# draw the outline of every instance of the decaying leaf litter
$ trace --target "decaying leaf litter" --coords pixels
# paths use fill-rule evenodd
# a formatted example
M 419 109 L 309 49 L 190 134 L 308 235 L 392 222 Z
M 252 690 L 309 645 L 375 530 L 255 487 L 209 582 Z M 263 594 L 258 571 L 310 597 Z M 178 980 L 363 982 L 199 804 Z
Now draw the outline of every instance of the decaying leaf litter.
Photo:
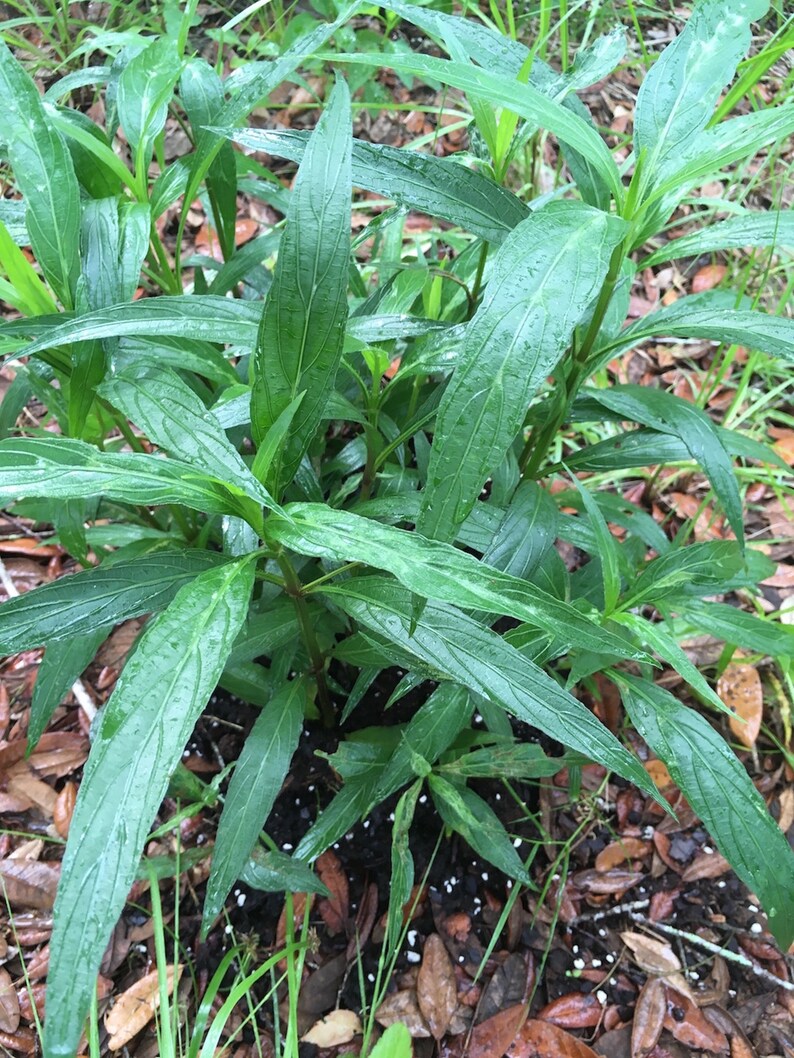
M 494 783 L 484 789 L 523 851 L 540 844 L 531 872 L 540 892 L 524 892 L 512 903 L 512 887 L 497 871 L 475 858 L 459 839 L 432 856 L 440 824 L 428 809 L 420 833 L 428 833 L 427 848 L 416 850 L 417 866 L 431 872 L 418 888 L 393 989 L 377 1014 L 381 1026 L 400 1020 L 409 1025 L 417 1054 L 538 1055 L 640 1054 L 655 1058 L 698 1051 L 736 1055 L 788 1053 L 792 1038 L 792 993 L 785 959 L 764 928 L 763 916 L 716 850 L 659 761 L 636 738 L 638 754 L 677 812 L 675 821 L 636 789 L 611 781 L 597 765 L 556 774 L 533 786 L 514 786 L 542 823 L 540 831 Z M 39 653 L 30 650 L 4 662 L 0 721 L 4 723 L 2 805 L 26 836 L 3 834 L 0 870 L 13 915 L 5 942 L 8 971 L 0 978 L 0 1043 L 14 1053 L 35 1053 L 32 1003 L 41 1005 L 49 918 L 59 866 L 49 838 L 66 836 L 86 750 L 91 708 L 105 700 L 126 657 L 122 625 L 115 654 L 110 648 L 84 676 L 85 702 L 59 710 L 31 757 L 24 759 L 24 735 Z M 311 913 L 319 944 L 306 966 L 301 1013 L 308 1042 L 344 1054 L 353 1036 L 358 989 L 356 959 L 372 974 L 389 885 L 388 804 L 377 817 L 354 829 L 317 869 L 330 895 L 315 900 Z M 135 1055 L 152 1053 L 152 930 L 145 911 L 148 881 L 133 884 L 131 911 L 120 923 L 103 963 L 101 998 L 116 997 L 112 1011 L 151 1009 L 151 1016 L 123 1041 Z M 314 749 L 333 750 L 315 733 L 302 748 L 303 774 L 289 777 L 277 802 L 272 836 L 282 850 L 296 845 L 335 780 Z M 701 379 L 698 367 L 709 364 L 709 342 L 680 346 L 644 346 L 609 365 L 616 377 L 643 385 L 659 376 L 687 400 Z M 189 768 L 210 777 L 241 752 L 240 728 L 250 728 L 254 714 L 220 696 L 197 728 L 185 759 Z M 695 539 L 721 539 L 726 523 L 703 503 L 704 479 L 672 473 L 658 481 L 651 516 L 666 525 L 692 519 Z M 731 722 L 732 731 L 751 756 L 761 733 L 766 678 L 763 663 L 738 657 L 726 669 L 717 693 L 746 723 Z M 0 551 L 7 580 L 19 592 L 74 568 L 61 547 L 40 555 L 28 525 L 5 522 Z M 783 608 L 794 587 L 785 527 L 794 517 L 770 489 L 755 489 L 754 530 L 784 541 L 768 547 L 779 567 L 764 587 L 769 608 Z M 208 876 L 199 855 L 179 888 L 181 934 L 195 955 L 199 982 L 211 973 L 229 937 L 219 925 L 203 946 L 197 942 L 201 913 L 191 894 Z M 283 901 L 238 886 L 229 910 L 232 928 L 265 951 L 274 943 Z M 690 274 L 648 270 L 632 296 L 632 314 L 639 320 L 657 300 L 672 304 L 678 292 L 707 290 L 722 277 L 704 262 Z M 755 782 L 787 832 L 794 821 L 789 772 L 782 764 L 768 771 L 766 754 L 751 765 Z M 180 844 L 188 853 L 212 842 L 215 816 L 209 808 L 182 822 Z M 626 75 L 624 102 L 602 99 L 605 125 L 625 126 L 636 87 Z M 621 704 L 594 693 L 589 703 L 611 728 L 620 724 Z M 706 634 L 686 647 L 695 663 L 707 663 L 713 643 Z M 238 236 L 253 236 L 273 218 L 260 209 Z M 464 142 L 459 134 L 437 137 L 438 153 L 454 153 Z M 200 203 L 194 204 L 196 246 L 207 234 Z M 173 855 L 175 842 L 163 837 L 147 853 Z M 783 458 L 791 455 L 786 431 L 772 435 Z M 24 956 L 32 988 L 20 987 L 18 969 Z M 165 907 L 175 899 L 172 882 L 162 882 Z M 562 557 L 574 569 L 579 557 L 568 544 Z M 713 396 L 714 408 L 730 389 L 730 379 Z M 661 683 L 673 688 L 679 679 L 668 669 Z M 111 1035 L 123 1016 L 118 1013 L 104 1029 Z M 310 126 L 316 116 L 304 110 L 296 114 Z M 392 687 L 373 691 L 385 699 Z M 243 1042 L 236 1053 L 252 1053 Z

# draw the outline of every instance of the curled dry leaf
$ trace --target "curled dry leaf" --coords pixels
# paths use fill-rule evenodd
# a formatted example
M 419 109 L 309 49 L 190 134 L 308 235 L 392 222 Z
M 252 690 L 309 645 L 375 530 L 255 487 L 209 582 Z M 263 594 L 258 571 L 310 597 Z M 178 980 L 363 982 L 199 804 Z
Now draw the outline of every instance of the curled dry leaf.
M 0 861 L 0 890 L 3 890 L 12 908 L 19 909 L 50 910 L 54 904 L 55 895 L 60 875 L 60 865 L 29 859 L 6 858 Z
M 663 982 L 657 978 L 649 978 L 639 995 L 635 1006 L 631 1037 L 631 1050 L 632 1058 L 645 1058 L 655 1047 L 663 1027 L 667 1008 L 666 994 Z
M 522 1002 L 506 1008 L 475 1026 L 469 1039 L 468 1058 L 501 1058 L 515 1039 L 520 1027 L 526 1016 L 526 1007 Z
M 330 892 L 330 897 L 321 899 L 318 903 L 318 909 L 330 935 L 334 936 L 344 931 L 349 917 L 349 883 L 341 862 L 331 848 L 318 857 L 315 866 L 320 879 Z
M 426 941 L 417 980 L 417 994 L 418 1004 L 432 1035 L 436 1040 L 440 1040 L 446 1032 L 457 1005 L 457 990 L 454 968 L 444 943 L 438 934 L 431 934 Z
M 552 1023 L 538 1020 L 532 1020 L 525 1022 L 514 1041 L 506 1052 L 507 1058 L 597 1058 L 596 1053 L 586 1044 Z
M 699 293 L 710 290 L 719 284 L 726 274 L 727 270 L 725 265 L 712 264 L 700 268 L 695 274 L 692 281 L 691 289 L 692 293 Z
M 359 1016 L 353 1011 L 338 1009 L 317 1021 L 308 1032 L 301 1037 L 302 1042 L 308 1043 L 323 1048 L 337 1047 L 348 1043 L 357 1035 L 363 1031 Z
M 0 1031 L 14 1034 L 19 1026 L 21 1017 L 19 1001 L 10 975 L 5 968 L 0 968 Z
M 75 782 L 68 781 L 57 796 L 53 811 L 53 820 L 57 833 L 65 840 L 68 836 L 69 828 L 76 803 L 77 789 Z
M 560 996 L 552 1001 L 537 1013 L 537 1019 L 550 1022 L 560 1027 L 569 1029 L 595 1027 L 600 1023 L 603 1015 L 603 1009 L 602 1005 L 593 993 L 573 992 Z
M 665 981 L 684 996 L 691 998 L 692 993 L 683 975 L 680 961 L 668 943 L 646 935 L 632 931 L 621 932 L 621 937 L 631 951 L 638 965 L 648 974 L 664 977 Z
M 735 713 L 737 718 L 731 718 L 729 722 L 731 731 L 736 738 L 749 748 L 753 747 L 759 734 L 763 711 L 763 690 L 757 669 L 752 665 L 741 663 L 731 663 L 717 682 L 717 693 L 727 707 Z
M 644 879 L 644 872 L 630 871 L 616 868 L 605 872 L 590 869 L 579 871 L 571 876 L 571 881 L 576 888 L 582 892 L 597 895 L 621 896 Z
M 415 991 L 410 989 L 397 992 L 388 996 L 378 1008 L 375 1014 L 376 1020 L 385 1027 L 398 1022 L 405 1025 L 413 1038 L 427 1038 L 432 1035 L 420 1009 Z
M 104 1023 L 109 1036 L 107 1045 L 110 1051 L 119 1050 L 126 1044 L 151 1021 L 160 1005 L 160 989 L 157 969 L 138 980 L 118 998 L 105 1016 Z M 167 994 L 172 995 L 175 984 L 181 976 L 182 965 L 166 967 Z
M 717 878 L 731 870 L 730 864 L 722 855 L 716 852 L 708 853 L 702 850 L 696 854 L 693 860 L 682 873 L 682 881 L 687 882 L 709 878 Z

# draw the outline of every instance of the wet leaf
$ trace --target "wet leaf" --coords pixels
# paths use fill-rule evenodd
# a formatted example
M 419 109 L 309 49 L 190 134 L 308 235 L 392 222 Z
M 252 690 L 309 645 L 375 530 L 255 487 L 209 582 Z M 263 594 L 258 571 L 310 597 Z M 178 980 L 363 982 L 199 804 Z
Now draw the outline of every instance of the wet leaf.
M 696 855 L 692 862 L 687 866 L 682 875 L 682 880 L 688 882 L 708 878 L 717 878 L 731 870 L 730 864 L 720 853 L 712 851 L 711 853 L 701 850 Z
M 14 1033 L 19 1026 L 21 1017 L 18 997 L 10 975 L 5 968 L 0 968 L 0 1031 Z
M 611 843 L 601 850 L 595 860 L 595 868 L 599 871 L 608 871 L 614 868 L 625 864 L 629 861 L 643 858 L 650 854 L 650 846 L 648 842 L 634 837 L 627 837 Z
M 339 859 L 330 848 L 317 859 L 315 866 L 320 879 L 330 892 L 331 896 L 319 902 L 318 909 L 331 936 L 344 931 L 349 917 L 349 885 L 347 877 Z
M 349 1042 L 363 1030 L 358 1014 L 348 1010 L 337 1009 L 317 1021 L 308 1032 L 301 1037 L 302 1042 L 312 1044 L 318 1047 L 327 1048 L 340 1046 Z
M 522 1003 L 508 1007 L 475 1026 L 470 1037 L 468 1052 L 468 1058 L 501 1058 L 513 1041 L 526 1015 L 526 1006 Z
M 739 719 L 731 718 L 729 722 L 733 735 L 749 748 L 753 747 L 759 734 L 763 711 L 763 691 L 759 674 L 753 664 L 733 663 L 726 668 L 717 685 L 717 691 L 721 699 L 736 715 Z
M 654 1049 L 662 1030 L 667 1009 L 665 989 L 663 982 L 657 978 L 649 978 L 640 992 L 635 1006 L 631 1038 L 631 1058 L 643 1058 Z
M 431 934 L 426 941 L 417 980 L 417 996 L 419 1008 L 429 1027 L 431 1034 L 436 1040 L 440 1040 L 446 1032 L 457 1004 L 457 990 L 454 969 L 446 948 L 438 934 Z
M 77 790 L 75 783 L 68 781 L 57 797 L 53 811 L 53 821 L 57 832 L 65 840 L 68 836 L 69 827 L 76 802 Z
M 50 910 L 53 906 L 60 873 L 60 865 L 42 862 L 31 859 L 17 859 L 8 858 L 0 860 L 0 891 L 3 890 L 12 908 L 19 909 Z
M 608 895 L 621 896 L 644 879 L 645 875 L 641 872 L 631 871 L 615 868 L 609 871 L 604 872 L 596 870 L 582 870 L 571 876 L 571 881 L 580 891 L 597 895 Z
M 112 1051 L 119 1050 L 127 1043 L 151 1021 L 160 1006 L 160 984 L 158 971 L 154 970 L 137 981 L 119 997 L 105 1016 L 104 1024 L 109 1036 L 107 1046 Z M 168 996 L 172 994 L 176 983 L 181 976 L 182 969 L 181 965 L 176 967 L 168 966 L 166 972 L 166 984 Z
M 593 993 L 573 992 L 558 997 L 539 1011 L 537 1016 L 539 1020 L 547 1021 L 562 1028 L 584 1028 L 597 1026 L 600 1022 L 603 1015 L 603 1006 Z
M 413 989 L 400 991 L 388 996 L 378 1008 L 375 1014 L 376 1020 L 386 1028 L 395 1023 L 401 1023 L 405 1025 L 413 1038 L 426 1038 L 432 1035 L 419 1007 L 416 993 Z
M 596 1058 L 596 1053 L 586 1044 L 552 1023 L 538 1020 L 526 1021 L 513 1043 L 506 1052 L 506 1058 Z

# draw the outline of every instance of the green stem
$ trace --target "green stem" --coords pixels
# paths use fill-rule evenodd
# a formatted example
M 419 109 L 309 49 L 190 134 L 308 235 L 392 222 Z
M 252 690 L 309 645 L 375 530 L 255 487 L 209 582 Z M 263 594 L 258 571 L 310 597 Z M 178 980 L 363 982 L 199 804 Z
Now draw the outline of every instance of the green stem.
M 480 252 L 474 283 L 469 300 L 469 319 L 473 316 L 475 311 L 482 284 L 483 276 L 489 248 L 488 241 L 483 241 Z
M 329 693 L 325 676 L 325 661 L 316 637 L 303 587 L 291 562 L 285 555 L 281 554 L 276 559 L 284 578 L 286 592 L 293 600 L 304 643 L 310 660 L 311 674 L 316 681 L 318 706 L 325 726 L 330 727 L 334 726 L 335 716 Z

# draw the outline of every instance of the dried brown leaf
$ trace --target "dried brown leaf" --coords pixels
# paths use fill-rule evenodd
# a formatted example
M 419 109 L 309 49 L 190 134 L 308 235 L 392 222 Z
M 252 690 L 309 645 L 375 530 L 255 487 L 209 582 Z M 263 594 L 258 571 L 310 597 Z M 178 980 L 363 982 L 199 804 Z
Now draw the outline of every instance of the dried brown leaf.
M 552 1023 L 538 1020 L 525 1021 L 518 1035 L 505 1054 L 509 1058 L 597 1058 L 596 1053 L 586 1044 Z
M 558 997 L 546 1005 L 537 1015 L 537 1019 L 550 1022 L 560 1027 L 569 1029 L 595 1027 L 600 1023 L 603 1015 L 603 1006 L 593 993 L 571 992 Z
M 643 872 L 628 871 L 616 868 L 605 872 L 594 870 L 582 870 L 571 876 L 571 881 L 579 891 L 596 895 L 604 895 L 621 896 L 630 889 L 642 881 L 645 876 Z
M 24 909 L 50 910 L 53 906 L 60 873 L 60 865 L 28 859 L 9 858 L 0 860 L 0 890 L 4 889 L 7 898 L 13 909 Z
M 725 1053 L 728 1049 L 728 1042 L 726 1036 L 710 1022 L 690 999 L 673 989 L 667 987 L 666 992 L 667 1009 L 663 1025 L 678 1041 L 686 1046 L 715 1053 Z
M 738 719 L 732 717 L 729 722 L 733 735 L 747 747 L 752 749 L 759 734 L 763 711 L 763 690 L 757 669 L 752 665 L 741 663 L 730 663 L 717 683 L 717 693 L 727 707 L 733 711 Z
M 470 1037 L 468 1051 L 468 1058 L 501 1058 L 513 1042 L 526 1015 L 526 1008 L 524 1004 L 516 1004 L 503 1010 L 475 1026 Z
M 641 933 L 630 931 L 621 932 L 622 941 L 630 948 L 638 965 L 647 973 L 656 975 L 680 972 L 682 968 L 680 961 L 668 943 Z
M 649 842 L 633 837 L 626 837 L 621 840 L 610 843 L 596 856 L 595 867 L 597 871 L 608 871 L 616 867 L 627 864 L 636 859 L 641 859 L 650 854 L 651 848 Z
M 663 982 L 657 978 L 649 978 L 640 992 L 635 1006 L 631 1038 L 631 1050 L 632 1058 L 644 1058 L 656 1045 L 663 1027 L 667 1008 L 665 988 Z
M 10 975 L 5 968 L 0 967 L 0 1031 L 14 1034 L 19 1026 L 21 1018 L 19 1001 Z
M 722 855 L 717 852 L 708 853 L 702 850 L 696 854 L 692 861 L 682 873 L 682 880 L 686 882 L 710 878 L 717 878 L 731 870 L 730 864 Z
M 700 268 L 695 274 L 693 278 L 691 287 L 692 293 L 700 293 L 711 289 L 718 285 L 725 276 L 727 269 L 725 265 L 712 264 Z
M 413 1038 L 427 1038 L 431 1036 L 430 1030 L 420 1010 L 416 994 L 413 989 L 407 989 L 389 995 L 378 1008 L 375 1014 L 375 1018 L 382 1026 L 387 1027 L 397 1021 L 405 1024 Z
M 57 796 L 53 812 L 53 820 L 56 830 L 61 837 L 67 839 L 70 825 L 76 802 L 77 788 L 74 782 L 68 781 Z
M 316 859 L 316 867 L 319 878 L 331 893 L 330 897 L 321 899 L 318 903 L 318 909 L 331 937 L 344 931 L 349 917 L 349 883 L 341 862 L 333 850 L 329 849 Z
M 439 934 L 431 934 L 426 941 L 417 980 L 417 994 L 418 1004 L 434 1038 L 439 1041 L 446 1032 L 457 1004 L 457 989 L 454 968 L 444 943 Z
M 119 997 L 105 1016 L 104 1023 L 109 1036 L 107 1045 L 110 1051 L 119 1050 L 144 1028 L 153 1018 L 160 1005 L 160 988 L 158 971 L 154 970 L 137 981 Z M 181 976 L 182 966 L 167 966 L 166 977 L 168 995 L 172 994 L 175 984 Z

